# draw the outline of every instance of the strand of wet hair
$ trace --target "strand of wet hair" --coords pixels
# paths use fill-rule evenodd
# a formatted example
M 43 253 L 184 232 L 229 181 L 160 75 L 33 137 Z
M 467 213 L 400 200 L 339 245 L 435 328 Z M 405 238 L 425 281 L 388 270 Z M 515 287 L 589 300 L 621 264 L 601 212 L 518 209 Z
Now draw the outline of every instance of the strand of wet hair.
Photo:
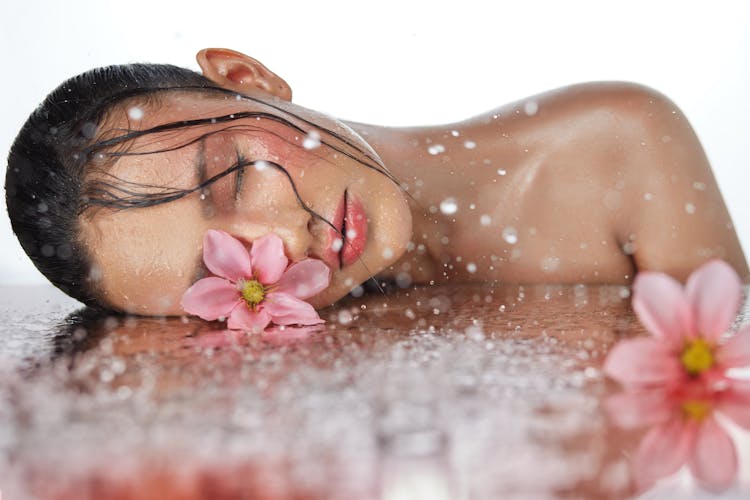
M 180 121 L 156 126 L 145 130 L 132 131 L 117 137 L 98 142 L 84 149 L 83 153 L 89 158 L 98 151 L 130 141 L 146 135 L 196 126 L 209 124 L 224 123 L 245 118 L 262 118 L 277 122 L 290 128 L 301 134 L 309 134 L 304 129 L 282 118 L 266 112 L 238 112 L 222 116 Z M 323 139 L 321 142 L 333 150 L 383 175 L 396 184 L 401 185 L 392 174 L 379 164 L 373 165 L 358 158 L 351 153 Z M 337 139 L 341 139 L 337 134 L 321 128 L 326 133 Z M 357 149 L 361 154 L 366 155 L 361 150 Z M 111 153 L 115 156 L 122 153 Z
M 221 87 L 215 86 L 183 85 L 185 86 L 161 87 L 147 87 L 123 92 L 121 96 L 118 96 L 117 100 L 133 97 L 142 94 L 180 90 L 190 90 L 203 91 L 207 90 L 230 95 L 248 100 L 273 109 L 298 120 L 316 129 L 320 129 L 350 147 L 358 151 L 365 157 L 387 171 L 387 167 L 380 162 L 378 158 L 374 157 L 368 152 L 362 149 L 347 138 L 331 130 L 324 127 L 320 127 L 312 121 L 302 117 L 281 107 L 254 97 Z M 299 127 L 293 126 L 299 131 L 306 134 L 308 132 Z M 286 125 L 294 125 L 285 120 Z
M 387 168 L 384 164 L 347 138 L 325 127 L 320 127 L 313 122 L 271 103 L 266 102 L 260 99 L 220 87 L 212 86 L 179 86 L 158 88 L 148 87 L 135 90 L 124 91 L 116 100 L 135 97 L 142 94 L 179 90 L 207 90 L 231 95 L 242 98 L 273 109 L 291 117 L 327 134 L 357 151 L 366 158 L 378 166 L 373 166 L 349 153 L 323 140 L 323 144 L 363 165 L 384 175 L 395 184 L 403 189 L 400 182 Z M 146 134 L 209 123 L 214 123 L 242 118 L 246 113 L 250 117 L 264 117 L 290 127 L 302 134 L 306 135 L 310 132 L 284 119 L 270 113 L 260 112 L 242 112 L 219 117 L 182 121 L 155 127 L 142 131 L 134 131 L 119 138 L 115 138 L 92 145 L 85 151 L 88 156 L 96 146 L 107 147 L 108 143 L 114 144 L 136 138 Z M 413 195 L 404 189 L 405 194 L 426 213 L 425 209 Z

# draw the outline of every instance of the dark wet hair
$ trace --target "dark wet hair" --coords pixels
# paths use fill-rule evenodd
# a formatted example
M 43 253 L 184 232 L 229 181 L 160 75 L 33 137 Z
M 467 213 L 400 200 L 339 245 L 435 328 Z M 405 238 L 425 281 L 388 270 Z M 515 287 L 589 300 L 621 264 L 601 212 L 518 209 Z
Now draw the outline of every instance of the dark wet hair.
M 153 154 L 161 151 L 130 153 L 126 148 L 133 140 L 145 135 L 211 123 L 224 123 L 251 116 L 280 122 L 305 134 L 314 129 L 321 133 L 321 143 L 396 181 L 378 160 L 335 132 L 321 128 L 294 114 L 282 110 L 272 104 L 219 87 L 199 73 L 172 65 L 154 64 L 131 64 L 97 68 L 67 80 L 50 94 L 25 123 L 10 150 L 5 185 L 7 207 L 13 230 L 35 266 L 56 286 L 67 294 L 92 307 L 102 307 L 98 285 L 100 271 L 92 269 L 90 255 L 79 237 L 79 216 L 92 207 L 104 207 L 117 210 L 152 206 L 172 201 L 200 190 L 236 170 L 240 176 L 244 168 L 264 160 L 239 158 L 235 165 L 189 189 L 179 190 L 163 186 L 140 186 L 106 175 L 87 180 L 92 164 L 101 163 L 97 169 L 105 172 L 107 161 L 129 154 Z M 101 135 L 99 128 L 109 111 L 115 106 L 131 99 L 152 97 L 169 90 L 223 93 L 238 99 L 249 99 L 266 106 L 267 112 L 244 112 L 223 116 L 164 124 L 145 130 L 126 130 L 120 135 Z M 282 166 L 266 160 L 267 164 L 282 171 L 290 182 L 300 204 L 314 216 L 332 225 L 310 209 L 300 198 L 289 174 Z

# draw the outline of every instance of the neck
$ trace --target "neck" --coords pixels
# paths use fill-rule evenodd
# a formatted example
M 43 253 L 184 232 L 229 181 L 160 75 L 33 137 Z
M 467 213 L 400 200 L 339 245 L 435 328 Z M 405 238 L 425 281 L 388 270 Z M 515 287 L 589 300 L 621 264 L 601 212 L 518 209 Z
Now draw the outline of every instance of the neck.
M 451 125 L 436 127 L 394 128 L 354 123 L 349 123 L 376 151 L 386 167 L 400 182 L 408 198 L 412 217 L 412 246 L 397 262 L 377 274 L 376 279 L 394 280 L 400 285 L 407 285 L 411 282 L 424 284 L 443 281 L 442 265 L 446 260 L 446 249 L 450 244 L 453 219 L 440 211 L 441 202 L 452 197 L 466 197 L 466 186 L 457 186 L 453 171 L 445 167 L 450 158 L 442 153 L 440 144 L 454 138 L 450 131 L 459 129 Z M 456 175 L 465 175 L 462 171 Z

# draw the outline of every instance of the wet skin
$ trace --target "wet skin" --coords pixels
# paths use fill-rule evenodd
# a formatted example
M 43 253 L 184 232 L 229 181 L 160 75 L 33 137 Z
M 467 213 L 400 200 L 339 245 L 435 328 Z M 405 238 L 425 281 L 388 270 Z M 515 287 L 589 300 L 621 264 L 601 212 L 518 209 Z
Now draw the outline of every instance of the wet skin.
M 352 264 L 333 270 L 331 286 L 311 301 L 317 308 L 333 303 L 371 275 L 420 283 L 477 281 L 575 283 L 630 283 L 637 270 L 662 270 L 683 279 L 697 266 L 714 256 L 725 259 L 748 281 L 748 269 L 728 214 L 700 144 L 684 116 L 669 100 L 647 88 L 629 84 L 611 83 L 576 85 L 521 101 L 464 122 L 435 127 L 391 128 L 336 121 L 288 102 L 287 95 L 266 86 L 247 86 L 253 79 L 220 68 L 212 77 L 225 87 L 290 110 L 323 127 L 330 128 L 377 155 L 401 183 L 403 190 L 387 177 L 325 147 L 305 150 L 301 133 L 269 120 L 246 119 L 144 137 L 131 145 L 129 152 L 165 150 L 214 131 L 205 141 L 166 152 L 121 158 L 106 171 L 130 182 L 189 189 L 201 180 L 196 164 L 204 161 L 207 177 L 232 166 L 240 156 L 277 162 L 287 169 L 305 203 L 330 222 L 345 192 L 360 201 L 367 217 L 368 234 L 363 253 Z M 180 314 L 179 297 L 198 275 L 203 233 L 211 228 L 224 230 L 247 242 L 273 231 L 283 238 L 289 259 L 324 256 L 331 244 L 327 225 L 301 208 L 286 177 L 276 169 L 247 169 L 239 188 L 234 173 L 213 184 L 202 200 L 198 193 L 164 205 L 120 211 L 99 210 L 82 216 L 82 237 L 91 252 L 104 301 L 117 309 L 142 314 Z M 259 110 L 258 103 L 217 95 L 170 92 L 160 102 L 143 105 L 144 116 L 136 122 L 127 117 L 128 105 L 111 111 L 104 128 L 145 128 L 181 120 Z M 446 215 L 439 208 L 446 199 L 454 200 L 458 211 Z

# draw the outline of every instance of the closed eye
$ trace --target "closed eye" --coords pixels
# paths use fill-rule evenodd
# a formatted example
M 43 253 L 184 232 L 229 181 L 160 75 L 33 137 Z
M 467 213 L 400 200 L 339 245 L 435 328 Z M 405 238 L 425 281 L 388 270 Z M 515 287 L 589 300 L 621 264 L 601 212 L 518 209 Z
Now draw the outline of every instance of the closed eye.
M 245 168 L 248 163 L 242 154 L 238 151 L 236 151 L 237 155 L 237 162 L 236 166 L 237 172 L 235 190 L 234 196 L 236 202 L 237 201 L 241 192 L 245 172 Z

